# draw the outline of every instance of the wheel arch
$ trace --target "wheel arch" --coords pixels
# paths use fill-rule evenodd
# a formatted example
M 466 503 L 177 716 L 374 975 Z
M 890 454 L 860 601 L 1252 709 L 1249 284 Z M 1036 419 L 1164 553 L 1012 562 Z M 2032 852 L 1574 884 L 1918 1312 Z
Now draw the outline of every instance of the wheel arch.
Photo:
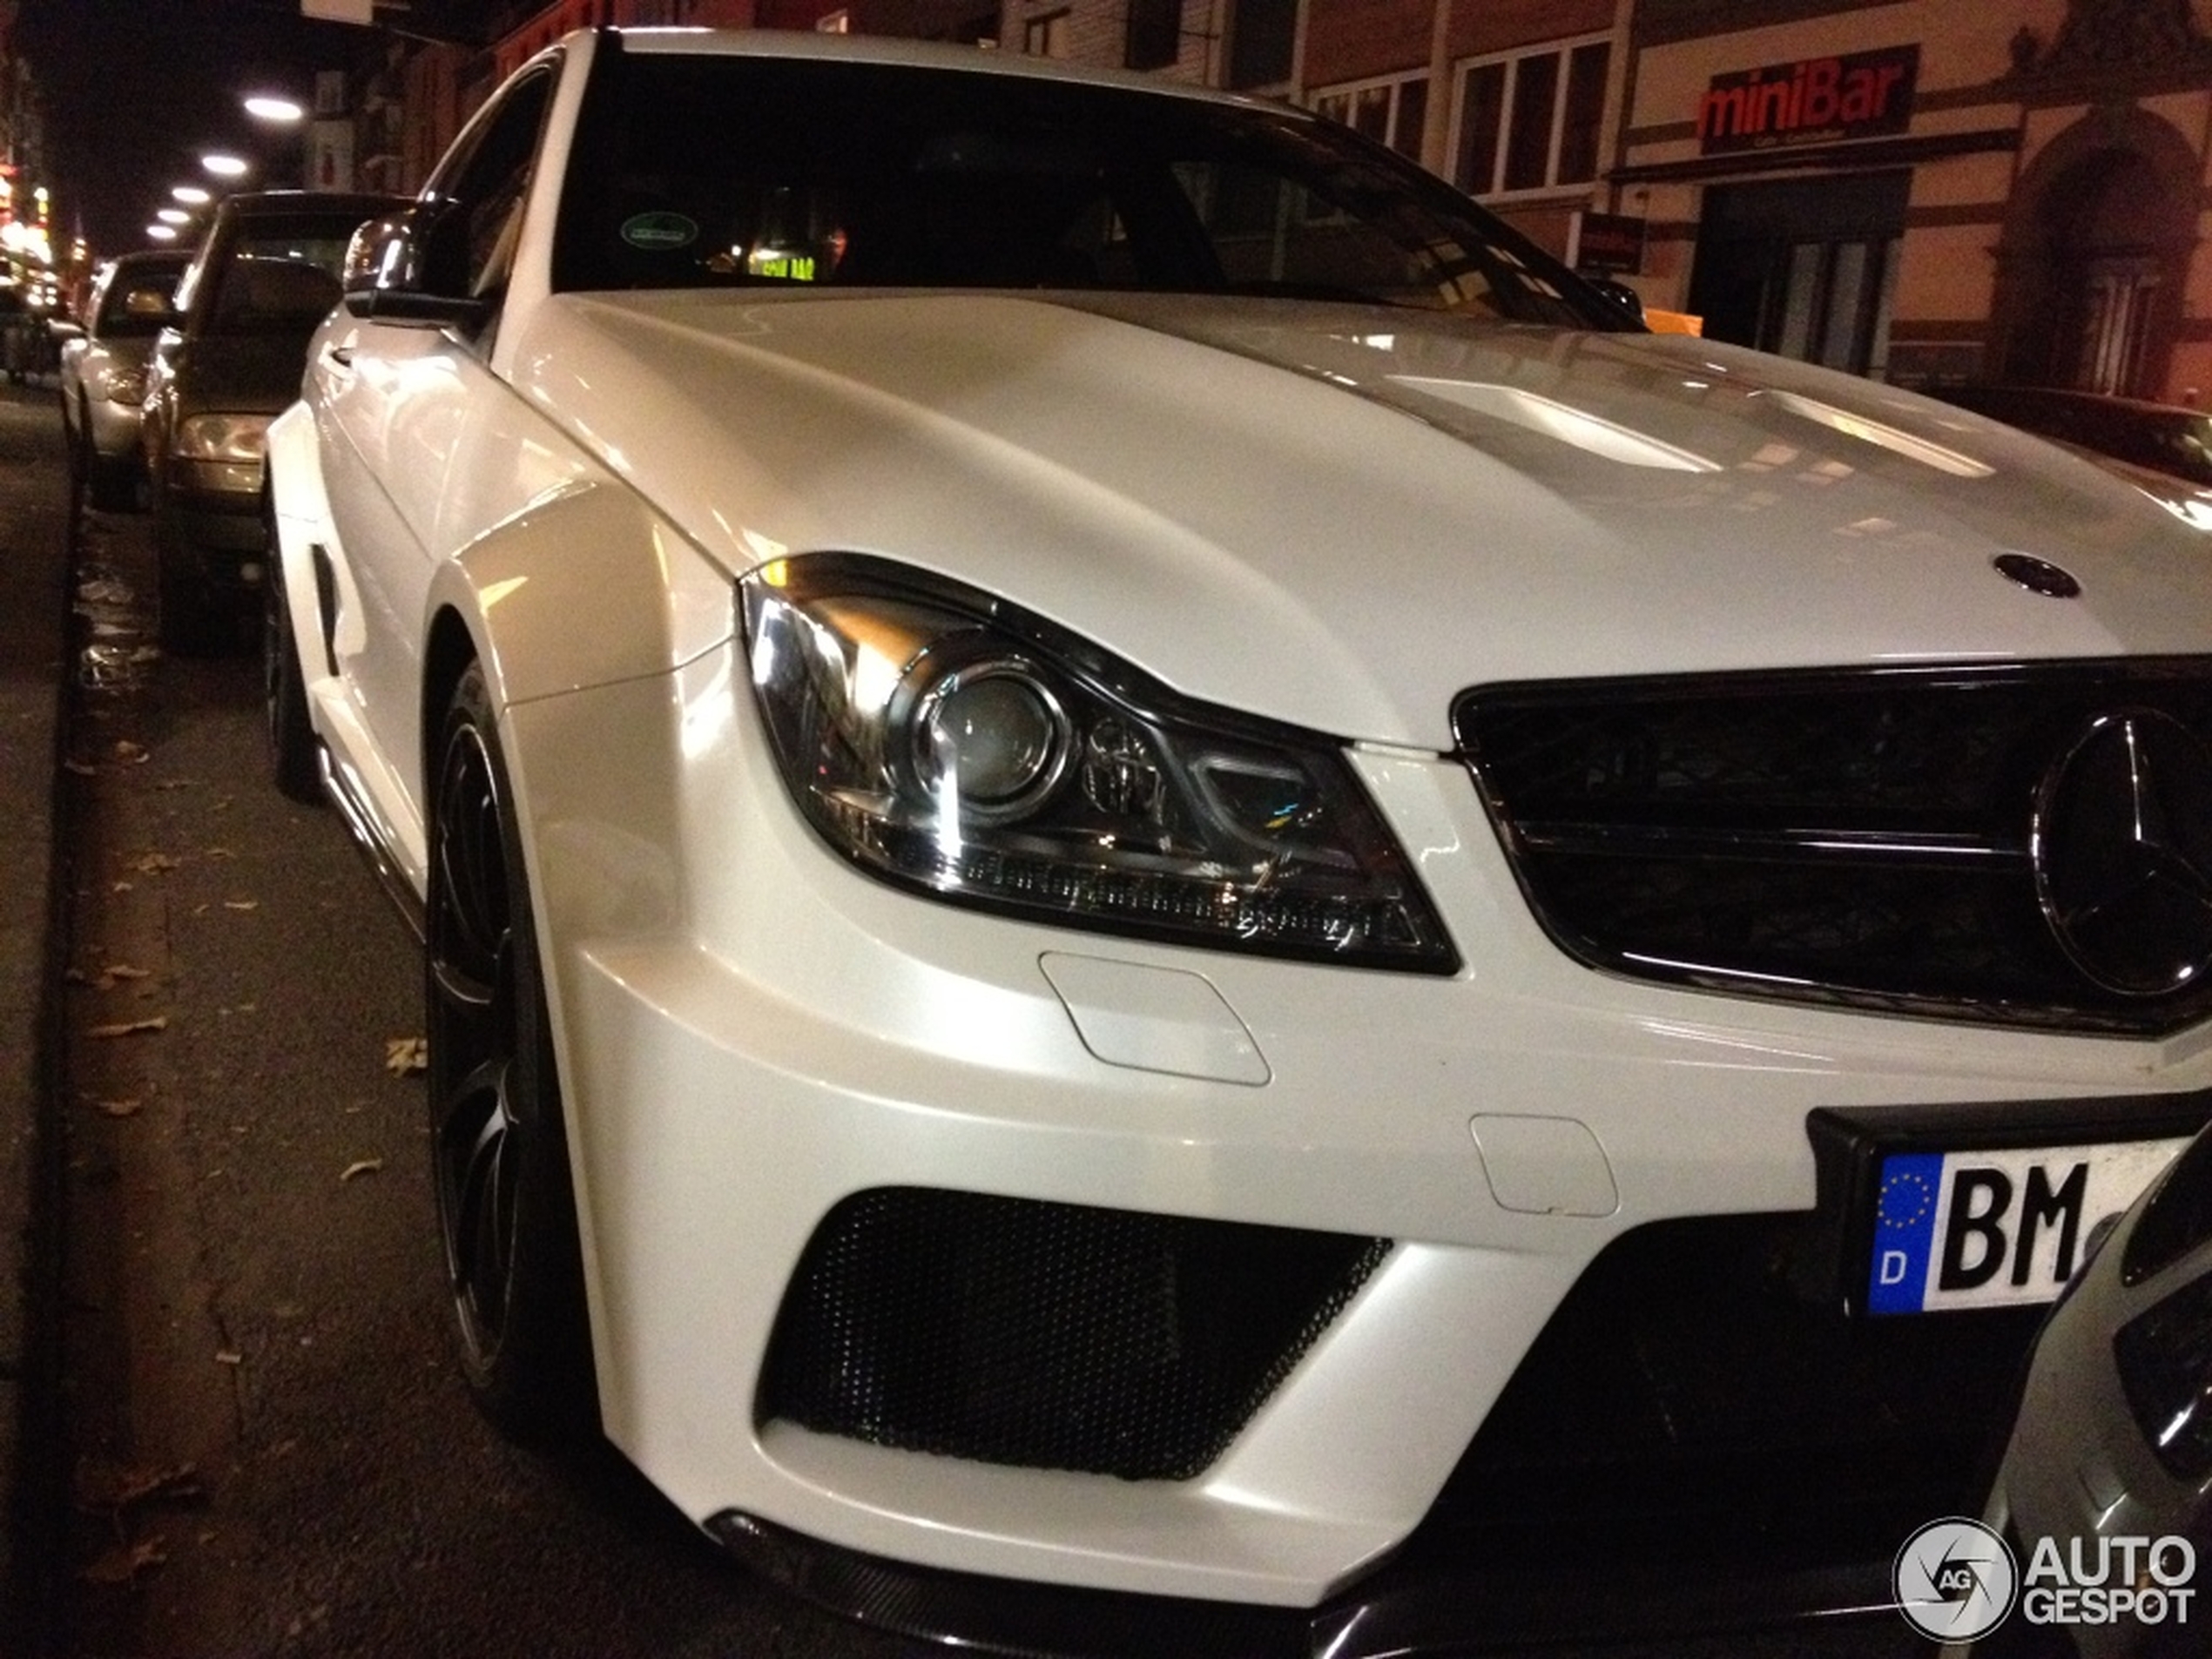
M 435 865 L 441 756 L 448 710 L 470 664 L 478 664 L 499 735 L 511 810 L 516 814 L 560 1094 L 587 1302 L 596 1312 L 600 1298 L 588 1150 L 579 1121 L 591 1110 L 570 1054 L 569 946 L 601 925 L 592 908 L 634 889 L 639 858 L 669 860 L 667 817 L 680 738 L 677 703 L 665 685 L 694 659 L 729 644 L 737 631 L 735 579 L 674 531 L 637 492 L 617 482 L 594 480 L 562 485 L 476 537 L 435 570 L 425 607 L 416 730 L 427 857 Z M 598 1384 L 605 1389 L 612 1360 L 601 1355 Z M 638 815 L 658 826 L 641 833 Z

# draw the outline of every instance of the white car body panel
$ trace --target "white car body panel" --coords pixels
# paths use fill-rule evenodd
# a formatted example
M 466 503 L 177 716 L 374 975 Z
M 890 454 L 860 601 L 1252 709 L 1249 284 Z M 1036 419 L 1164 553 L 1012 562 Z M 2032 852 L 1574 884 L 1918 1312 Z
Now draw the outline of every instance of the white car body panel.
M 2205 625 L 2202 543 L 2178 524 L 2150 523 L 2132 494 L 2092 465 L 2054 466 L 2047 448 L 1964 413 L 1730 347 L 1659 336 L 1552 337 L 1403 322 L 1383 346 L 1346 337 L 1347 313 L 1129 297 L 1116 307 L 1151 327 L 1108 320 L 1084 306 L 1011 296 L 790 299 L 703 292 L 551 302 L 530 327 L 523 392 L 741 571 L 776 548 L 888 550 L 1008 596 L 1092 638 L 1112 635 L 1137 663 L 1194 696 L 1355 738 L 1447 748 L 1450 698 L 1470 683 L 1659 671 L 2076 656 L 2187 648 Z M 1623 462 L 1393 383 L 1459 359 L 1487 385 L 1521 388 L 1697 462 L 1704 471 Z M 1995 555 L 2060 554 L 2087 587 L 2083 604 L 2054 606 L 1989 577 Z M 1816 391 L 1838 419 L 1909 448 L 1906 454 L 1798 412 Z M 750 408 L 751 450 L 731 457 L 720 432 Z M 1181 336 L 1197 327 L 1239 346 L 1236 355 Z M 1212 617 L 1250 617 L 1240 638 L 1223 639 Z
M 1735 999 L 1598 974 L 1565 955 L 1534 919 L 1449 729 L 1453 696 L 1474 684 L 1657 673 L 2106 658 L 2212 650 L 2211 545 L 2105 473 L 1978 419 L 1874 386 L 1704 342 L 1370 317 L 1334 306 L 885 292 L 552 294 L 548 215 L 590 44 L 572 41 L 504 310 L 485 354 L 449 332 L 334 317 L 315 345 L 307 395 L 270 434 L 280 550 L 314 724 L 338 778 L 419 897 L 427 891 L 421 693 L 441 630 L 461 630 L 491 680 L 521 819 L 568 1123 L 602 1412 L 612 1440 L 694 1520 L 735 1507 L 851 1548 L 965 1571 L 1168 1595 L 1308 1606 L 1386 1553 L 1413 1527 L 1567 1289 L 1609 1241 L 1657 1219 L 1811 1208 L 1811 1110 L 2212 1089 L 2212 1025 L 2157 1040 L 2084 1037 Z M 1339 738 L 1463 959 L 1448 977 L 1361 971 L 1053 927 L 919 900 L 855 870 L 793 810 L 752 696 L 733 584 L 768 561 L 820 550 L 878 554 L 988 590 L 1107 647 L 1186 695 Z M 1178 1483 L 991 1467 L 753 1422 L 748 1408 L 785 1284 L 823 1215 L 848 1194 L 910 1185 L 1386 1238 L 1398 1246 L 1203 1477 Z M 2083 594 L 2058 603 L 2004 581 L 1991 560 L 2022 551 L 2065 566 Z M 314 601 L 317 550 L 331 565 L 330 617 Z

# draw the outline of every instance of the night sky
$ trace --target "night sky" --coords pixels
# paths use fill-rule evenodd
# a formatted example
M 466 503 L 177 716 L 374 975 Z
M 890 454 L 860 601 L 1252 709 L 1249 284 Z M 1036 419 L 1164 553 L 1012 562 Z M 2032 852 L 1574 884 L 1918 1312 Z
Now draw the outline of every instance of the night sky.
M 14 46 L 42 88 L 48 114 L 48 176 L 43 180 L 53 192 L 56 253 L 82 230 L 97 258 L 148 245 L 144 229 L 177 183 L 206 182 L 197 158 L 206 149 L 226 147 L 281 162 L 284 142 L 243 114 L 238 100 L 253 91 L 280 90 L 304 104 L 311 99 L 314 69 L 341 67 L 376 44 L 368 30 L 302 19 L 297 0 L 23 0 Z M 488 11 L 491 7 L 433 6 L 435 12 Z M 382 13 L 399 19 L 426 10 L 418 6 Z

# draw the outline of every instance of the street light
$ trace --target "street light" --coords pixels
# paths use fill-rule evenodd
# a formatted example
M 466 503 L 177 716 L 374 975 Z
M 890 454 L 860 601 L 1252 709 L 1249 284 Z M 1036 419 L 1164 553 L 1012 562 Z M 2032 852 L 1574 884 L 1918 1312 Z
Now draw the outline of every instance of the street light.
M 212 201 L 212 192 L 201 186 L 187 184 L 179 184 L 172 187 L 170 193 L 172 199 L 189 207 L 203 206 Z
M 218 178 L 233 179 L 243 177 L 250 169 L 250 165 L 246 159 L 234 154 L 219 152 L 204 154 L 200 158 L 201 167 L 210 174 Z
M 300 104 L 289 98 L 273 94 L 253 94 L 242 98 L 242 105 L 248 114 L 260 120 L 284 125 L 296 125 L 305 118 L 305 110 Z

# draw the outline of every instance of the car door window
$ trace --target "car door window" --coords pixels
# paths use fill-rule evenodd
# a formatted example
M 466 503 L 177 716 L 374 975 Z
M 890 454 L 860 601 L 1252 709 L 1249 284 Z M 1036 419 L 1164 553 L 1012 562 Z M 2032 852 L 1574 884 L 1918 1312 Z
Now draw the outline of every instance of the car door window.
M 451 158 L 430 183 L 428 194 L 453 200 L 464 218 L 468 292 L 476 297 L 495 298 L 503 290 L 511 265 L 556 75 L 550 66 L 516 83 L 484 119 L 466 150 Z

